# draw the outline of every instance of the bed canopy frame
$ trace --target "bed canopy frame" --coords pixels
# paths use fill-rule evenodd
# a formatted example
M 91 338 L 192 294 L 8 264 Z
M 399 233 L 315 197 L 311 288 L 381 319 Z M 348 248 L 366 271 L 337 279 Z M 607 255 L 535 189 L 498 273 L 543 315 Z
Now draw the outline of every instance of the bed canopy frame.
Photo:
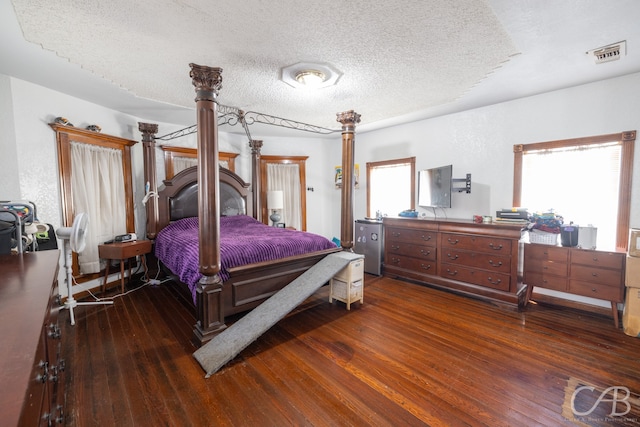
M 223 124 L 241 124 L 249 139 L 252 157 L 252 203 L 254 207 L 259 206 L 260 150 L 263 142 L 252 138 L 249 131 L 249 124 L 259 123 L 324 134 L 342 132 L 342 158 L 343 184 L 341 188 L 341 225 L 340 240 L 343 251 L 353 251 L 353 209 L 355 125 L 360 122 L 360 115 L 351 110 L 337 114 L 337 120 L 342 126 L 340 130 L 329 129 L 255 112 L 246 113 L 236 108 L 220 105 L 216 100 L 222 85 L 222 68 L 189 64 L 192 83 L 195 88 L 197 124 L 162 137 L 156 137 L 159 125 L 139 122 L 139 129 L 142 134 L 144 158 L 144 175 L 149 194 L 158 194 L 158 188 L 155 149 L 157 140 L 164 141 L 197 132 L 198 165 L 197 170 L 198 189 L 199 253 L 199 268 L 202 275 L 197 290 L 197 323 L 195 327 L 196 342 L 202 344 L 225 329 L 222 290 L 223 284 L 218 274 L 221 266 L 220 255 L 220 206 L 219 193 L 220 171 L 218 164 L 218 125 Z M 154 240 L 162 225 L 157 197 L 150 197 L 146 203 L 147 237 Z M 254 217 L 260 221 L 260 209 L 254 209 Z

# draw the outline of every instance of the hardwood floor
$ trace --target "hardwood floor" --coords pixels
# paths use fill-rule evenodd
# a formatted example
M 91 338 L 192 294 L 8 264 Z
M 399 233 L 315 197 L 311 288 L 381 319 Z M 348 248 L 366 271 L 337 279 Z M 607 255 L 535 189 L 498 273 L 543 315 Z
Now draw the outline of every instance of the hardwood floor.
M 114 306 L 80 306 L 75 309 L 76 325 L 70 326 L 67 311 L 62 310 L 63 344 L 67 362 L 67 425 L 74 426 L 381 426 L 426 425 L 471 426 L 640 425 L 640 341 L 614 328 L 612 318 L 572 309 L 532 304 L 523 312 L 512 311 L 492 304 L 410 283 L 366 275 L 364 305 L 354 304 L 349 312 L 341 302 L 328 303 L 328 290 L 325 286 L 208 380 L 193 357 L 190 336 L 195 317 L 164 286 L 145 287 L 116 300 Z

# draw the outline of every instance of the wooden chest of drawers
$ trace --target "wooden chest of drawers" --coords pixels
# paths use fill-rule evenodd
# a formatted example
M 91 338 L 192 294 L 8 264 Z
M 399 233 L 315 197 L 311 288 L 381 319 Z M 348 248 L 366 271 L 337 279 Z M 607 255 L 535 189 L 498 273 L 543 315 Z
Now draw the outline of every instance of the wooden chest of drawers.
M 383 222 L 385 236 L 384 275 L 397 277 L 419 281 L 431 285 L 504 302 L 520 307 L 524 305 L 526 293 L 519 275 L 520 227 L 509 224 L 477 224 L 469 221 L 417 219 L 409 218 L 384 218 Z
M 54 250 L 13 255 L 0 255 L 0 269 L 3 273 L 0 283 L 0 329 L 3 339 L 0 349 L 0 377 L 3 386 L 0 392 L 0 423 L 4 426 L 40 426 L 59 425 L 64 423 L 64 374 L 65 364 L 60 353 L 61 331 L 58 324 L 59 300 L 57 276 L 60 252 Z
M 524 280 L 528 287 L 528 300 L 535 286 L 592 298 L 610 301 L 616 329 L 619 325 L 617 303 L 624 301 L 624 273 L 626 253 L 611 252 L 535 244 L 526 244 L 524 251 Z

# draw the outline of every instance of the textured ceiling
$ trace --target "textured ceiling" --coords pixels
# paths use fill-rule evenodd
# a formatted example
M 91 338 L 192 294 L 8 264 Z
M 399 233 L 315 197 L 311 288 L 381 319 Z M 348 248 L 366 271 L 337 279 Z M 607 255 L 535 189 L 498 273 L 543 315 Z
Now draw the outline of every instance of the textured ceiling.
M 191 0 L 14 0 L 0 4 L 0 72 L 55 89 L 147 120 L 189 125 L 195 121 L 193 88 L 189 74 L 189 62 L 223 68 L 223 86 L 218 99 L 224 104 L 336 129 L 335 113 L 353 109 L 362 115 L 361 131 L 482 106 L 640 71 L 640 0 L 389 0 L 319 1 L 304 4 L 291 0 L 268 1 Z M 279 80 L 281 68 L 299 62 L 326 62 L 344 73 L 336 86 L 313 91 L 297 90 Z M 627 54 L 614 63 L 596 65 L 585 51 L 626 39 Z
M 483 0 L 445 1 L 354 1 L 328 0 L 303 4 L 296 0 L 260 1 L 159 0 L 151 2 L 124 0 L 103 1 L 99 0 L 13 0 L 15 11 L 25 38 L 140 97 L 188 107 L 193 107 L 193 87 L 188 76 L 190 62 L 223 68 L 223 88 L 218 99 L 224 104 L 335 128 L 335 112 L 354 109 L 363 115 L 363 124 L 454 101 L 517 51 L 491 9 Z M 295 89 L 279 80 L 281 68 L 302 61 L 329 63 L 344 74 L 336 86 L 310 91 Z

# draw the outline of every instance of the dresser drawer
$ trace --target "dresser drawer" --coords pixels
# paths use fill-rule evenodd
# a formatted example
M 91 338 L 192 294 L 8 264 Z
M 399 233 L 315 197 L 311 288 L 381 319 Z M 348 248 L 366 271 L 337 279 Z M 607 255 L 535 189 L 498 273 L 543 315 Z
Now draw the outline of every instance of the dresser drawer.
M 524 248 L 525 256 L 525 263 L 530 260 L 551 261 L 561 263 L 567 263 L 568 261 L 569 248 L 544 245 L 530 244 L 526 244 Z
M 607 252 L 573 249 L 571 257 L 571 264 L 580 264 L 607 268 L 622 269 L 623 267 L 626 254 L 613 252 Z
M 489 237 L 470 235 L 447 233 L 441 233 L 441 245 L 444 251 L 447 248 L 453 248 L 495 253 L 502 253 L 510 256 L 512 241 L 508 239 L 495 238 Z
M 558 276 L 541 272 L 526 271 L 524 276 L 524 280 L 527 285 L 532 286 L 536 286 L 554 290 L 558 291 L 567 292 L 568 288 L 568 280 L 565 275 L 565 277 Z
M 508 291 L 510 287 L 510 275 L 496 272 L 490 272 L 458 265 L 450 264 L 442 264 L 441 267 L 440 276 L 446 278 L 475 284 L 498 290 Z
M 423 230 L 403 228 L 393 227 L 385 227 L 385 238 L 387 242 L 402 242 L 418 244 L 423 244 L 428 243 L 435 246 L 437 241 L 437 232 L 429 230 Z
M 388 256 L 396 254 L 397 255 L 404 255 L 417 258 L 434 261 L 436 260 L 436 246 L 428 246 L 398 241 L 394 241 L 392 242 L 387 242 L 386 247 Z
M 511 270 L 511 257 L 498 255 L 497 254 L 459 250 L 456 249 L 450 248 L 445 248 L 441 254 L 441 261 L 451 264 L 460 265 L 509 274 Z
M 535 272 L 551 274 L 564 277 L 568 277 L 568 270 L 569 264 L 561 262 L 546 261 L 538 259 L 530 259 L 525 256 L 524 267 L 525 272 Z
M 571 271 L 571 279 L 593 283 L 620 287 L 622 283 L 622 277 L 623 273 L 621 269 L 616 270 L 612 270 L 582 265 L 576 265 L 572 264 Z
M 399 256 L 393 255 L 386 258 L 385 262 L 385 266 L 415 271 L 417 273 L 435 275 L 436 273 L 436 263 L 433 261 L 425 260 L 404 256 Z
M 612 286 L 577 280 L 569 280 L 569 292 L 575 294 L 600 299 L 617 302 L 623 302 L 623 287 L 619 286 Z

